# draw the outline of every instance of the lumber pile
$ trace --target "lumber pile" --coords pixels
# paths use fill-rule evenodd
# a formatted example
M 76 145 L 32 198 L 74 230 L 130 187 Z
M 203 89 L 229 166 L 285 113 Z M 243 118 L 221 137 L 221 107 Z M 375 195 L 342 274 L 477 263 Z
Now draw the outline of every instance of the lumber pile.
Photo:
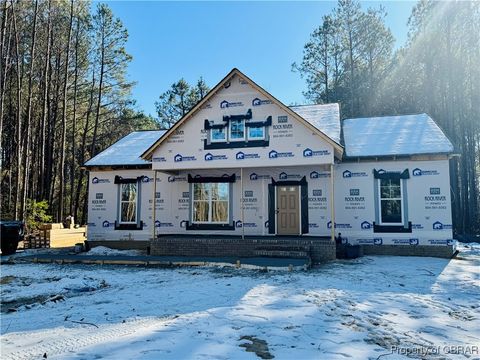
M 33 235 L 28 235 L 24 238 L 23 242 L 20 242 L 20 244 L 23 243 L 23 249 L 30 249 L 45 248 L 49 248 L 50 246 L 50 242 L 41 235 L 43 234 L 31 234 Z M 21 244 L 19 247 L 22 248 Z
M 49 240 L 51 248 L 66 247 L 70 247 L 75 246 L 76 243 L 82 243 L 86 240 L 85 235 L 86 227 L 81 227 L 76 229 L 55 229 L 45 230 L 45 238 Z
M 68 247 L 75 246 L 76 243 L 83 243 L 86 239 L 85 237 L 86 227 L 75 228 L 71 225 L 70 228 L 64 228 L 62 223 L 53 223 L 51 224 L 43 224 L 41 228 L 43 233 L 43 237 L 48 241 L 51 248 Z

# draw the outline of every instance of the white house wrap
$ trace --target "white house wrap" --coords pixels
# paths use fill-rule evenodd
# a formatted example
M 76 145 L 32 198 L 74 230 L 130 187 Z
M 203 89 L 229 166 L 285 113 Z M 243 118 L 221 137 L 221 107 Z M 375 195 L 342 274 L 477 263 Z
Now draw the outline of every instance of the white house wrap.
M 432 119 L 426 114 L 340 121 L 339 104 L 313 105 L 286 107 L 235 68 L 198 104 L 168 131 L 134 132 L 84 164 L 90 171 L 88 235 L 89 243 L 128 247 L 142 247 L 167 235 L 178 235 L 185 242 L 198 240 L 201 235 L 234 235 L 235 247 L 252 239 L 256 242 L 285 238 L 306 239 L 315 247 L 315 241 L 334 248 L 333 235 L 342 237 L 343 242 L 363 245 L 367 252 L 448 256 L 453 253 L 449 176 L 449 158 L 453 152 L 452 145 Z M 173 255 L 182 255 L 183 243 Z M 219 248 L 218 255 L 225 255 L 225 251 Z

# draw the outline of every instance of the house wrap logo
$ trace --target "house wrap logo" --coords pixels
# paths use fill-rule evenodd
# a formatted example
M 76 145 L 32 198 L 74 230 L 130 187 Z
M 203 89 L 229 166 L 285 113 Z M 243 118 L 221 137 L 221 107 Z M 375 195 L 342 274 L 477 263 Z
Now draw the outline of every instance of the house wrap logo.
M 171 175 L 173 176 L 169 176 L 167 180 L 169 181 L 167 182 L 183 181 L 187 181 L 187 178 L 183 176 L 175 176 Z
M 227 156 L 222 154 L 223 155 L 214 155 L 210 153 L 206 153 L 204 157 L 205 161 L 223 160 L 227 160 L 228 158 Z
M 92 179 L 92 184 L 109 183 L 110 183 L 110 180 L 108 179 L 100 179 L 96 177 L 95 177 L 93 178 Z
M 243 227 L 248 228 L 246 227 L 252 228 L 256 228 L 257 226 L 257 224 L 255 223 L 249 223 L 245 222 L 244 224 L 241 220 L 239 220 L 235 222 L 235 227 L 237 228 L 241 228 Z
M 452 225 L 450 224 L 444 224 L 439 221 L 435 221 L 432 226 L 433 230 L 441 230 L 452 229 Z
M 172 227 L 175 226 L 171 223 L 163 222 L 158 221 L 160 220 L 156 220 L 155 223 L 155 227 Z
M 364 230 L 368 230 L 372 228 L 373 228 L 373 224 L 367 221 L 363 221 L 361 224 L 361 229 Z
M 422 176 L 435 175 L 439 175 L 438 171 L 436 170 L 421 170 L 420 168 L 416 168 L 412 170 L 412 176 Z
M 293 153 L 291 152 L 278 152 L 274 150 L 271 150 L 269 153 L 269 159 L 274 159 L 288 157 L 294 157 Z
M 196 161 L 196 157 L 194 156 L 183 156 L 180 154 L 176 154 L 174 157 L 174 162 L 194 161 Z
M 327 197 L 323 196 L 323 192 L 322 189 L 313 189 L 312 192 L 312 197 L 309 197 L 308 200 L 311 203 L 319 203 L 326 202 L 326 198 Z
M 309 176 L 312 179 L 316 179 L 320 177 L 320 174 L 316 171 L 312 171 Z
M 444 202 L 447 200 L 445 195 L 441 195 L 441 191 L 440 188 L 436 187 L 434 188 L 430 188 L 429 193 L 431 195 L 426 195 L 424 198 L 426 202 L 430 202 L 434 201 L 439 202 Z
M 241 151 L 240 151 L 236 153 L 236 160 L 253 159 L 260 158 L 259 154 L 257 153 L 245 153 Z
M 110 222 L 107 220 L 106 220 L 102 223 L 102 227 L 105 228 L 111 227 L 110 226 Z
M 252 181 L 263 179 L 271 179 L 271 176 L 269 175 L 260 175 L 255 173 L 251 173 L 249 176 L 249 179 Z
M 220 108 L 224 109 L 227 108 L 235 107 L 239 107 L 245 105 L 241 102 L 230 102 L 226 100 L 224 100 L 220 102 Z
M 372 239 L 358 239 L 357 242 L 360 245 L 383 245 L 383 239 L 381 238 L 374 238 Z
M 149 177 L 144 175 L 143 177 L 142 175 L 142 180 L 140 180 L 144 183 L 147 183 L 154 180 L 152 179 L 154 178 L 149 178 Z
M 454 244 L 454 240 L 452 239 L 446 239 L 444 240 L 428 240 L 428 242 L 432 245 L 441 245 L 452 246 Z
M 343 178 L 361 177 L 368 177 L 368 174 L 365 172 L 352 172 L 348 170 L 345 170 L 342 174 Z
M 352 228 L 351 224 L 345 223 L 334 223 L 334 228 L 345 229 L 350 229 Z M 327 228 L 330 229 L 332 228 L 332 221 L 328 221 L 330 222 L 327 222 Z
M 153 160 L 151 161 L 156 162 L 165 162 L 168 160 L 164 157 L 155 157 L 151 159 Z
M 323 156 L 325 156 L 330 155 L 330 151 L 326 150 L 321 150 L 315 151 L 309 148 L 307 148 L 303 150 L 303 157 Z
M 419 239 L 417 238 L 413 238 L 409 239 L 409 244 L 412 245 L 418 245 L 419 243 Z
M 268 104 L 272 104 L 272 101 L 270 100 L 262 100 L 258 98 L 256 98 L 252 100 L 252 106 L 259 106 Z
M 326 172 L 320 173 L 316 171 L 312 171 L 309 175 L 310 179 L 328 178 L 330 177 L 330 173 L 328 172 Z
M 284 172 L 282 172 L 279 174 L 279 178 L 280 180 L 295 179 L 301 178 L 302 177 L 298 174 L 288 174 Z
M 363 202 L 365 201 L 365 197 L 364 196 L 360 196 L 360 189 L 356 188 L 358 189 L 349 189 L 349 192 L 350 196 L 345 196 L 345 202 Z

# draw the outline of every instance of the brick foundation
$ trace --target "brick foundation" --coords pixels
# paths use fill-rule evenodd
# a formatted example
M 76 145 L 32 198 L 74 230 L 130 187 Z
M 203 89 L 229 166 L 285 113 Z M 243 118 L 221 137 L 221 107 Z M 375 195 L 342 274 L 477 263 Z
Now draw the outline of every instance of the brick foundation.
M 454 251 L 453 246 L 435 246 L 419 245 L 415 246 L 401 245 L 382 245 L 378 246 L 374 245 L 362 245 L 364 255 L 384 255 L 407 256 L 419 256 L 430 257 L 449 258 L 453 255 Z
M 104 241 L 85 241 L 86 244 L 91 248 L 98 246 L 102 246 L 114 249 L 123 250 L 128 250 L 132 249 L 137 250 L 146 250 L 150 243 L 149 241 L 127 240 L 106 240 Z
M 227 256 L 250 257 L 256 256 L 255 251 L 258 247 L 271 246 L 306 247 L 310 248 L 310 254 L 313 263 L 320 263 L 335 259 L 335 244 L 331 242 L 330 238 L 312 237 L 294 237 L 290 238 L 274 237 L 246 237 L 244 240 L 238 237 L 220 236 L 183 236 L 163 236 L 151 242 L 150 247 L 150 251 L 151 255 L 167 256 L 194 256 L 217 257 Z

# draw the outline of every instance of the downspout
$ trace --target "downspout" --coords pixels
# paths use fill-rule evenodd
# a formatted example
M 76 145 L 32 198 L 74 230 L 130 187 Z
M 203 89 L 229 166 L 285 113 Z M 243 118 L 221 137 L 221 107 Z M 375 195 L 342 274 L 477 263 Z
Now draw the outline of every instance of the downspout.
M 241 212 L 242 230 L 242 240 L 246 239 L 245 238 L 245 233 L 244 228 L 245 230 L 244 221 L 244 197 L 243 199 L 244 195 L 243 172 L 243 166 L 241 169 L 241 198 L 240 196 L 241 202 Z
M 335 201 L 334 190 L 334 164 L 333 162 L 330 166 L 331 187 L 330 192 L 331 190 L 331 240 L 334 244 L 335 242 L 335 210 L 334 206 Z

